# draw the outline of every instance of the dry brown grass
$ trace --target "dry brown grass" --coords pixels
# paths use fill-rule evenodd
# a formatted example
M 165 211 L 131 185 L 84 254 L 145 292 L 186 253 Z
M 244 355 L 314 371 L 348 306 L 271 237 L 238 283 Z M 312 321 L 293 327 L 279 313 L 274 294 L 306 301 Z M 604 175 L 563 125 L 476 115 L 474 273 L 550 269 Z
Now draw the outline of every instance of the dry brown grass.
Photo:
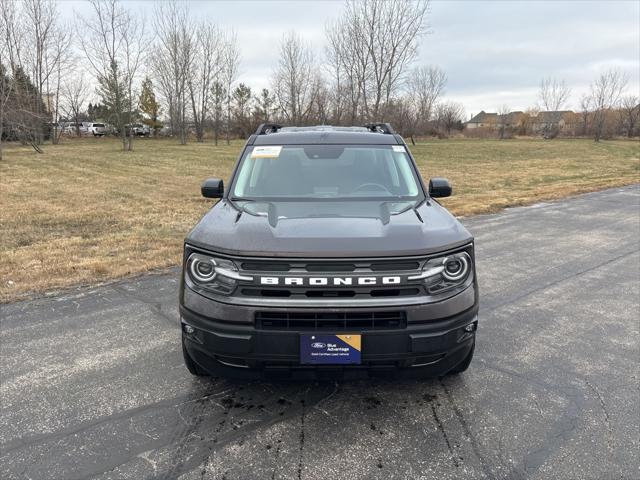
M 466 139 L 427 142 L 410 147 L 419 164 L 423 178 L 442 176 L 449 178 L 454 187 L 454 196 L 443 201 L 444 205 L 457 215 L 469 215 L 495 212 L 508 207 L 525 205 L 572 195 L 640 182 L 640 143 L 637 139 L 596 143 L 586 139 L 557 139 L 549 140 L 522 138 L 502 141 Z
M 172 140 L 141 140 L 136 143 L 134 152 L 121 152 L 119 141 L 112 139 L 83 139 L 45 148 L 45 154 L 39 155 L 28 147 L 10 146 L 5 151 L 5 158 L 0 165 L 0 280 L 0 301 L 8 301 L 76 284 L 93 284 L 120 277 L 179 264 L 183 237 L 212 203 L 199 196 L 199 185 L 205 177 L 219 176 L 227 180 L 242 142 L 215 147 L 211 144 L 176 145 Z M 562 197 L 568 195 L 638 182 L 640 173 L 640 144 L 636 141 L 594 142 L 587 140 L 550 140 L 468 140 L 430 141 L 411 147 L 424 177 L 447 176 L 454 184 L 454 196 L 443 203 L 456 214 L 461 215 L 494 212 L 506 207 Z

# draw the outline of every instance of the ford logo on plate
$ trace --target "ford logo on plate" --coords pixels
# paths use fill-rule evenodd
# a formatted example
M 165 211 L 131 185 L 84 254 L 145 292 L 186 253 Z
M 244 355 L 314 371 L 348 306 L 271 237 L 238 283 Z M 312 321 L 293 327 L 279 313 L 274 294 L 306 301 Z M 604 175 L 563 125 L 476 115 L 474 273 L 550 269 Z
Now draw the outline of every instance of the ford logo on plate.
M 324 343 L 319 342 L 315 342 L 311 344 L 311 347 L 317 349 L 321 349 L 326 347 L 326 344 Z

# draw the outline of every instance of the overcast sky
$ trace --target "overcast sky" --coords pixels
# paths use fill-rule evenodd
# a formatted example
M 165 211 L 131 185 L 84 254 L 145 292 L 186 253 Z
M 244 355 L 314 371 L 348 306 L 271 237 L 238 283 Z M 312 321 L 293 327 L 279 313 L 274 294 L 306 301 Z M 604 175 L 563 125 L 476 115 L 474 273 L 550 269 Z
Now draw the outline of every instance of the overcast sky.
M 446 98 L 464 103 L 467 116 L 480 110 L 495 111 L 504 103 L 514 110 L 523 110 L 536 103 L 538 86 L 542 77 L 551 76 L 566 80 L 573 90 L 569 107 L 578 109 L 580 95 L 586 92 L 592 79 L 607 68 L 619 67 L 629 75 L 629 93 L 640 95 L 640 0 L 616 1 L 551 1 L 459 1 L 432 1 L 428 22 L 431 32 L 422 39 L 416 63 L 438 65 L 448 74 Z M 322 59 L 324 48 L 324 26 L 326 21 L 339 15 L 342 7 L 341 0 L 307 1 L 189 1 L 194 18 L 206 18 L 236 31 L 242 55 L 240 80 L 255 90 L 269 86 L 272 69 L 277 60 L 279 41 L 285 31 L 294 29 L 314 45 L 318 59 Z M 64 16 L 70 20 L 76 12 L 87 14 L 88 4 L 70 1 L 59 4 Z M 150 19 L 153 12 L 153 2 L 130 1 L 125 3 L 131 10 Z

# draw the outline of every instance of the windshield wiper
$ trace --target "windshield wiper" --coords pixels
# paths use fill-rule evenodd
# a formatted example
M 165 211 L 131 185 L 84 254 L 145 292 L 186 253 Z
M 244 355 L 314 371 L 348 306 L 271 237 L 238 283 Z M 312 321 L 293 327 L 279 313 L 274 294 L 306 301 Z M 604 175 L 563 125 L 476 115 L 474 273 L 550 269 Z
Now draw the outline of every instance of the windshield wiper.
M 251 202 L 255 202 L 255 200 L 253 199 L 241 197 L 231 197 L 230 200 L 233 201 L 242 201 Z

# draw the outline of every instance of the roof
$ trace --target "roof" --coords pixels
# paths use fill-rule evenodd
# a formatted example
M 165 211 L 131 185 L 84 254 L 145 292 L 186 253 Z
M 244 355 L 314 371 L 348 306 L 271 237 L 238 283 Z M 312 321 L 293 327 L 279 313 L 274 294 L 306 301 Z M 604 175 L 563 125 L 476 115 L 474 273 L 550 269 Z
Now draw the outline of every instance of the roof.
M 538 113 L 536 120 L 542 123 L 556 123 L 563 119 L 566 114 L 572 114 L 572 111 L 543 111 Z
M 497 113 L 488 113 L 484 111 L 481 111 L 467 122 L 468 123 L 484 123 L 493 122 L 497 119 L 498 115 Z
M 500 122 L 504 122 L 508 124 L 513 124 L 518 122 L 524 114 L 524 112 L 520 111 L 514 111 L 504 115 L 499 115 L 499 120 Z
M 248 144 L 261 145 L 292 145 L 315 144 L 349 144 L 372 145 L 398 145 L 404 143 L 399 135 L 379 132 L 373 132 L 364 127 L 314 126 L 316 127 L 282 127 L 277 131 L 259 135 L 253 135 Z

